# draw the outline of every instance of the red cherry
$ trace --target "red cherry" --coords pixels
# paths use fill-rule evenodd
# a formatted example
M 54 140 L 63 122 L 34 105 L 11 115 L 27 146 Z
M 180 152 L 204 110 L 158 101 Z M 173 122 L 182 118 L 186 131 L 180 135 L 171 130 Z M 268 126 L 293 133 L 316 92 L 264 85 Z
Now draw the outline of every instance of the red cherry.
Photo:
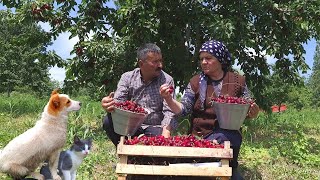
M 174 90 L 173 86 L 169 86 L 169 93 L 172 94 Z
M 76 53 L 79 57 L 80 56 L 83 54 L 83 48 L 81 47 L 77 47 L 76 49 Z
M 44 4 L 44 5 L 40 7 L 40 9 L 45 10 L 51 10 L 51 6 L 48 4 Z

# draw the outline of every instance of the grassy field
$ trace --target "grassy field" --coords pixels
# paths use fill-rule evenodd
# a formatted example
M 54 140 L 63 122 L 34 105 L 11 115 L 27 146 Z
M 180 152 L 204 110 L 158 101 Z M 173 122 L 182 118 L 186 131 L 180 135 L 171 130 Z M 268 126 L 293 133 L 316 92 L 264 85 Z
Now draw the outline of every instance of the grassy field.
M 244 139 L 240 154 L 240 168 L 242 173 L 246 179 L 264 179 L 268 180 L 273 179 L 277 180 L 281 179 L 285 180 L 290 179 L 320 179 L 320 125 L 318 121 L 320 119 L 319 110 L 309 109 L 298 111 L 289 108 L 286 112 L 267 115 L 261 113 L 257 119 L 245 122 L 242 130 Z M 77 179 L 90 180 L 111 180 L 116 179 L 113 166 L 118 160 L 115 149 L 111 142 L 107 139 L 101 127 L 101 120 L 104 114 L 100 106 L 100 102 L 93 102 L 87 97 L 73 98 L 79 100 L 84 103 L 80 112 L 72 113 L 69 117 L 68 143 L 65 148 L 66 149 L 70 146 L 74 133 L 83 138 L 92 137 L 94 141 L 92 150 L 90 155 L 86 158 L 78 171 Z M 9 98 L 0 94 L 0 148 L 3 148 L 11 139 L 32 127 L 39 118 L 47 99 L 39 99 L 27 94 L 14 94 Z M 186 120 L 182 120 L 178 130 L 175 134 L 184 134 L 187 125 Z M 10 179 L 7 175 L 0 173 L 0 180 Z

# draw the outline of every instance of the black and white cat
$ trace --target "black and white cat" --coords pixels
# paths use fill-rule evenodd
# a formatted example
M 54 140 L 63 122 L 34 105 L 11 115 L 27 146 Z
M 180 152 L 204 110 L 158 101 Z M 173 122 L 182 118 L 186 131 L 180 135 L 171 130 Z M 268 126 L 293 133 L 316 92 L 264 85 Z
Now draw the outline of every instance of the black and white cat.
M 92 144 L 92 138 L 80 140 L 77 136 L 74 136 L 74 141 L 70 149 L 65 151 L 62 151 L 60 154 L 58 168 L 58 173 L 61 177 L 64 180 L 75 180 L 76 178 L 76 173 L 78 168 L 81 164 L 84 158 L 85 157 L 89 154 Z M 45 176 L 45 180 L 49 180 L 53 178 L 52 177 L 47 164 L 41 167 L 40 173 Z

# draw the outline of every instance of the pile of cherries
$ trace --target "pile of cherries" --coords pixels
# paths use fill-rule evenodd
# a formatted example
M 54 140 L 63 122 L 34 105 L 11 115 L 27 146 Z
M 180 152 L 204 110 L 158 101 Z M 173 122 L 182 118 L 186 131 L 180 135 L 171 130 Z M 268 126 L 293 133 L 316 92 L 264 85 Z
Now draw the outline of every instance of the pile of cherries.
M 142 107 L 136 103 L 132 101 L 126 100 L 128 101 L 120 102 L 115 102 L 114 106 L 117 108 L 124 110 L 130 111 L 135 113 L 139 113 L 148 114 L 148 112 Z
M 250 98 L 237 97 L 229 96 L 225 96 L 221 95 L 217 97 L 212 97 L 211 99 L 213 102 L 222 103 L 240 104 L 250 104 L 254 103 L 254 100 Z
M 159 136 L 147 137 L 149 136 L 135 137 L 133 139 L 125 140 L 124 144 L 129 145 L 140 145 L 161 146 L 168 146 L 187 147 L 191 147 L 210 148 L 224 148 L 224 144 L 216 144 L 209 140 L 201 139 L 197 139 L 196 137 L 192 135 L 186 136 L 172 136 L 168 138 L 166 138 L 161 135 L 157 135 Z

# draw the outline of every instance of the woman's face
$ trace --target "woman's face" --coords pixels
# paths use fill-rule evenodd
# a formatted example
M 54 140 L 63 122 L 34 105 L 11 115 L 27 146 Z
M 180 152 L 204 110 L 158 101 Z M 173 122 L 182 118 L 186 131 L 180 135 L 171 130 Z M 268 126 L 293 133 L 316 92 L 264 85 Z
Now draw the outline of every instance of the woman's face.
M 222 66 L 218 59 L 209 53 L 207 52 L 201 52 L 200 55 L 200 64 L 203 72 L 208 75 L 215 74 L 213 73 L 220 72 L 222 70 Z

